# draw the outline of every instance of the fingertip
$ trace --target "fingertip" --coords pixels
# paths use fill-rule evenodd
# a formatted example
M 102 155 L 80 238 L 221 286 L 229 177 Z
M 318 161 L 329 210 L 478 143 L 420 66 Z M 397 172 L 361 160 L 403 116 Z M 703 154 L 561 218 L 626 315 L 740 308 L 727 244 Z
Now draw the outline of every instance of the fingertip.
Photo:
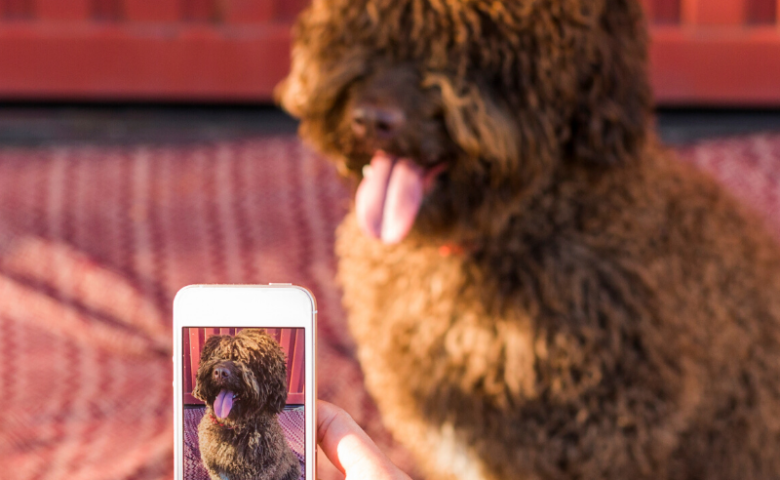
M 370 466 L 367 470 L 377 470 L 392 471 L 395 467 L 350 415 L 343 409 L 327 402 L 318 400 L 317 405 L 318 442 L 323 452 L 342 473 L 356 468 L 363 469 Z
M 348 420 L 353 421 L 351 417 L 346 411 L 335 405 L 323 400 L 317 400 L 317 431 L 318 443 L 321 443 L 331 430 L 331 428 L 334 424 L 334 420 L 339 425 L 343 424 Z M 341 416 L 342 421 L 337 421 L 335 420 Z

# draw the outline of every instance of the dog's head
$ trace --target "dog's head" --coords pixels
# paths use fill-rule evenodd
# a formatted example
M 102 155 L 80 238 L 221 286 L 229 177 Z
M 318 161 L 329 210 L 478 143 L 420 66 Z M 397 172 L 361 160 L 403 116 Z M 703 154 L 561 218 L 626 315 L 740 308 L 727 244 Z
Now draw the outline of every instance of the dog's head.
M 291 72 L 276 92 L 283 107 L 301 120 L 301 136 L 337 161 L 342 171 L 360 181 L 356 198 L 356 213 L 363 230 L 390 243 L 401 240 L 413 227 L 427 234 L 457 234 L 458 230 L 499 229 L 504 219 L 522 212 L 524 201 L 554 181 L 555 173 L 572 165 L 602 169 L 622 165 L 637 157 L 646 139 L 651 117 L 650 91 L 646 76 L 646 35 L 639 0 L 519 0 L 506 3 L 492 0 L 316 0 L 301 16 L 297 25 Z
M 205 402 L 217 418 L 238 421 L 245 417 L 262 413 L 275 414 L 282 412 L 287 399 L 286 366 L 285 356 L 279 344 L 263 330 L 255 329 L 241 330 L 236 336 L 210 336 L 202 349 L 193 396 Z

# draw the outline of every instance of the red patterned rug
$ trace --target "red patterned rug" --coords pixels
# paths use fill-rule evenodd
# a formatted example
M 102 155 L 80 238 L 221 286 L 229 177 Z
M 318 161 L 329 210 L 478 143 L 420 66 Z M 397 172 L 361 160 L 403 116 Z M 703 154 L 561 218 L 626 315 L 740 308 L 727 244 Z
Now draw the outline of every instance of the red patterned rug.
M 294 137 L 276 137 L 249 141 L 182 147 L 75 147 L 0 149 L 0 383 L 5 411 L 0 428 L 0 464 L 17 479 L 160 479 L 172 477 L 171 362 L 171 301 L 178 288 L 193 283 L 251 283 L 290 282 L 311 288 L 319 306 L 319 396 L 347 408 L 400 467 L 414 471 L 410 457 L 390 439 L 362 385 L 362 378 L 340 305 L 340 293 L 334 283 L 333 231 L 350 204 L 347 189 L 336 177 L 331 166 L 299 145 Z M 740 198 L 762 213 L 773 231 L 780 237 L 780 135 L 761 135 L 705 143 L 681 150 L 681 157 L 712 172 Z M 317 475 L 326 480 L 338 477 L 326 463 Z

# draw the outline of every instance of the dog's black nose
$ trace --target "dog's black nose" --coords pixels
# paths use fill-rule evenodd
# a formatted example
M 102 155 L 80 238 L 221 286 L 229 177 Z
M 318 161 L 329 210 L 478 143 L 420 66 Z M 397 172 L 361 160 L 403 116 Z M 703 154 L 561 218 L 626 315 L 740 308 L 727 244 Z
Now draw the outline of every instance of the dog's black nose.
M 214 379 L 228 379 L 230 376 L 230 371 L 228 368 L 224 367 L 218 367 L 213 370 L 213 375 Z
M 360 103 L 351 111 L 351 127 L 354 134 L 361 139 L 366 139 L 389 140 L 396 136 L 403 126 L 405 122 L 405 116 L 403 111 L 399 108 L 387 106 L 378 106 L 365 103 Z

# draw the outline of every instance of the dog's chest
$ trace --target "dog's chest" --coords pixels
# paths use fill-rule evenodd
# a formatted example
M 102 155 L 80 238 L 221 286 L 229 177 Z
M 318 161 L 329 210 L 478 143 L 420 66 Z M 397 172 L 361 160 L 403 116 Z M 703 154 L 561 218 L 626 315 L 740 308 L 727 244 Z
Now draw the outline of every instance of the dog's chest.
M 273 448 L 273 443 L 269 437 L 268 432 L 269 428 L 264 426 L 259 429 L 239 432 L 215 424 L 205 416 L 199 427 L 199 444 L 204 464 L 213 475 L 218 475 L 221 480 L 232 480 L 249 476 L 253 478 L 271 478 L 260 475 L 259 468 L 263 465 L 275 466 L 278 460 L 275 458 L 278 451 Z
M 438 246 L 399 245 L 389 249 L 363 237 L 348 218 L 341 227 L 338 243 L 340 280 L 344 289 L 344 300 L 349 313 L 350 328 L 358 344 L 360 359 L 367 377 L 368 386 L 380 402 L 403 403 L 437 402 L 458 392 L 477 390 L 492 402 L 506 403 L 510 398 L 535 396 L 534 356 L 535 350 L 532 320 L 523 308 L 510 308 L 500 315 L 485 303 L 486 293 L 475 266 L 462 254 L 441 256 Z

